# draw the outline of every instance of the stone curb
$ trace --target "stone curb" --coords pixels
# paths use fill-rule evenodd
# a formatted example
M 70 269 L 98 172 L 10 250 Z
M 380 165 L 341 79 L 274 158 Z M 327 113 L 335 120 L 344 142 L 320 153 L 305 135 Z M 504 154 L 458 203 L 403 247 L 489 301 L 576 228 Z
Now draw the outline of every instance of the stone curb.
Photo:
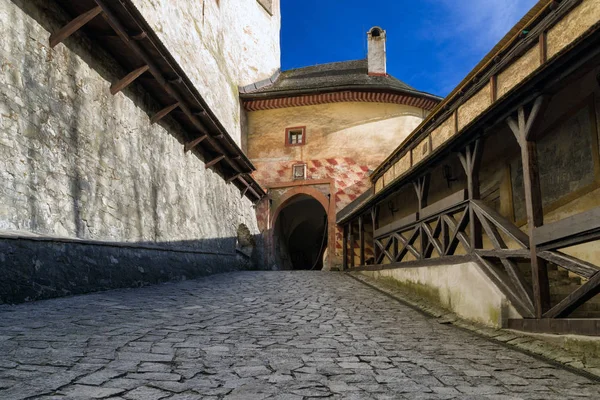
M 461 329 L 469 331 L 487 339 L 517 350 L 575 373 L 596 381 L 600 381 L 600 368 L 588 366 L 590 360 L 585 359 L 554 344 L 536 338 L 532 335 L 517 331 L 506 329 L 492 328 L 463 319 L 448 310 L 433 304 L 416 295 L 408 293 L 390 285 L 356 272 L 346 272 L 345 275 L 362 283 L 430 317 L 436 318 L 439 324 L 450 324 Z M 592 359 L 596 365 L 600 365 L 600 360 Z

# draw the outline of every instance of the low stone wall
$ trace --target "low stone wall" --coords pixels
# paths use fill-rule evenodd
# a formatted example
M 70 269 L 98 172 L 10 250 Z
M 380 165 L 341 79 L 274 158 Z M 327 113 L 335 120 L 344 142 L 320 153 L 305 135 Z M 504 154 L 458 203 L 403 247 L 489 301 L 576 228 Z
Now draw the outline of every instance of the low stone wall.
M 190 279 L 215 273 L 252 269 L 253 264 L 248 256 L 241 252 L 223 253 L 194 250 L 150 244 L 122 243 L 31 237 L 20 237 L 0 236 L 0 303 L 16 303 L 125 287 L 136 287 L 163 282 Z
M 362 274 L 377 279 L 385 280 L 398 286 L 407 291 L 455 312 L 460 317 L 494 327 L 503 327 L 509 318 L 522 318 L 503 294 L 489 279 L 475 262 L 467 262 L 452 265 L 406 268 L 387 269 L 378 271 L 363 271 Z

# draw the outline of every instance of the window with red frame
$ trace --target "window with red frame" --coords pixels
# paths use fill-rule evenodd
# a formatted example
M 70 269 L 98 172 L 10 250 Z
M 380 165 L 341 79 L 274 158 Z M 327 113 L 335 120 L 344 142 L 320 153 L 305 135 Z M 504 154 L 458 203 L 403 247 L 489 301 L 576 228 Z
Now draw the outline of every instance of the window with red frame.
M 305 127 L 298 127 L 294 128 L 286 128 L 286 146 L 300 146 L 306 144 L 306 134 L 305 136 L 306 131 Z

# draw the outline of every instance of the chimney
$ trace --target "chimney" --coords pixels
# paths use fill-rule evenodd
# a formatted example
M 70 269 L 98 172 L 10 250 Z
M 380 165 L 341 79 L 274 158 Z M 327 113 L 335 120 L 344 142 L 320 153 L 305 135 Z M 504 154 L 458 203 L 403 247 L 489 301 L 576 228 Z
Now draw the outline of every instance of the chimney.
M 379 27 L 373 27 L 368 33 L 368 74 L 371 76 L 386 76 L 386 31 Z

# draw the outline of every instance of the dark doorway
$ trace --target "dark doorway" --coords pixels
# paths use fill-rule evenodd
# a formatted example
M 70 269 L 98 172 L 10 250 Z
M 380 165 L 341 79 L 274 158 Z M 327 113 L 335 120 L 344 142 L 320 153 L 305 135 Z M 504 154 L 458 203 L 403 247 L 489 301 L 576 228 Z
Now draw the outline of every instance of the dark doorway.
M 327 245 L 327 214 L 320 202 L 308 195 L 302 194 L 292 198 L 279 213 L 275 225 L 275 235 L 276 255 L 281 268 L 287 270 L 321 270 L 323 266 L 323 258 Z

